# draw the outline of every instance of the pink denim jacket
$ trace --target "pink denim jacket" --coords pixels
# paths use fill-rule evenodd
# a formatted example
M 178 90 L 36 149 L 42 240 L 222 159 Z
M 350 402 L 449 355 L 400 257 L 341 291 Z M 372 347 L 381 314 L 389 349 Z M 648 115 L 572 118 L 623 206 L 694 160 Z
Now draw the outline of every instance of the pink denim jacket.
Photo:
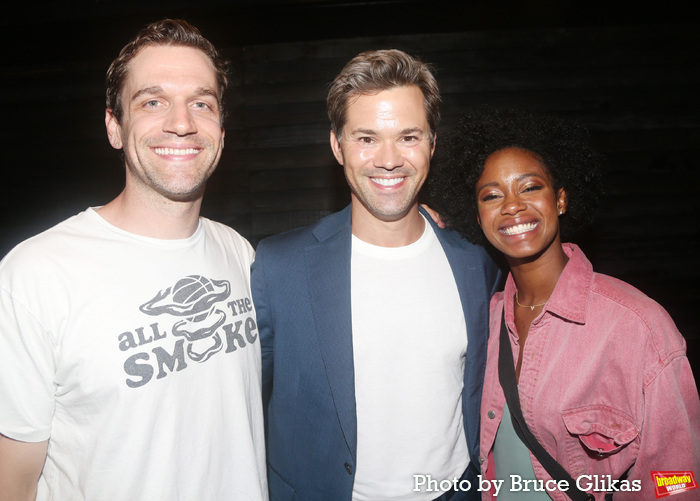
M 686 354 L 685 341 L 664 309 L 632 286 L 611 277 L 593 272 L 591 264 L 576 245 L 564 243 L 563 248 L 570 258 L 549 300 L 538 317 L 532 322 L 526 344 L 519 382 L 519 391 L 523 414 L 530 429 L 544 447 L 575 479 L 581 477 L 582 487 L 602 501 L 606 493 L 595 489 L 605 489 L 628 469 L 629 488 L 641 485 L 641 491 L 615 493 L 614 500 L 656 500 L 652 471 L 692 471 L 700 484 L 700 400 Z M 483 479 L 505 479 L 502 490 L 512 485 L 507 473 L 494 472 L 492 450 L 505 402 L 497 371 L 499 338 L 504 301 L 513 352 L 516 360 L 520 349 L 515 331 L 513 307 L 515 288 L 513 278 L 509 275 L 504 292 L 495 294 L 491 302 L 490 334 L 481 410 L 481 466 Z M 700 499 L 700 488 L 672 496 L 673 501 Z M 531 454 L 536 479 L 545 481 L 551 478 Z M 549 494 L 556 500 L 568 500 L 566 493 L 556 490 Z M 490 492 L 483 492 L 483 500 L 495 499 Z

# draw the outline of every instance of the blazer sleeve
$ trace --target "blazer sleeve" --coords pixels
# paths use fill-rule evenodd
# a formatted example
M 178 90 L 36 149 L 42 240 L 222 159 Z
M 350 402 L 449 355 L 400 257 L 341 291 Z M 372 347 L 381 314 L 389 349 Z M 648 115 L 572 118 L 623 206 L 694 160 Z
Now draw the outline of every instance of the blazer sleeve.
M 260 338 L 262 357 L 262 388 L 263 404 L 265 411 L 269 402 L 272 390 L 274 350 L 274 332 L 272 318 L 272 306 L 268 290 L 268 283 L 265 264 L 267 256 L 265 241 L 261 241 L 258 246 L 256 253 L 256 258 L 251 267 L 251 288 Z

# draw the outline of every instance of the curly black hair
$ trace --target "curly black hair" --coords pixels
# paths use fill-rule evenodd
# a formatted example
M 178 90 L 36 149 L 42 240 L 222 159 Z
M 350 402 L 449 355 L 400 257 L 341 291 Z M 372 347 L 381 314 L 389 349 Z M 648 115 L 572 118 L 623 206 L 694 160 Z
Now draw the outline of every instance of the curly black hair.
M 567 212 L 560 219 L 562 238 L 566 240 L 593 222 L 595 209 L 602 194 L 601 189 L 600 156 L 590 147 L 588 131 L 581 125 L 548 115 L 542 115 L 520 110 L 481 107 L 467 111 L 453 130 L 439 138 L 427 185 L 430 206 L 438 212 L 447 224 L 473 243 L 484 245 L 486 240 L 478 224 L 475 186 L 482 173 L 487 158 L 493 153 L 509 147 L 516 147 L 535 153 L 542 161 L 552 178 L 555 191 L 564 186 L 568 197 Z

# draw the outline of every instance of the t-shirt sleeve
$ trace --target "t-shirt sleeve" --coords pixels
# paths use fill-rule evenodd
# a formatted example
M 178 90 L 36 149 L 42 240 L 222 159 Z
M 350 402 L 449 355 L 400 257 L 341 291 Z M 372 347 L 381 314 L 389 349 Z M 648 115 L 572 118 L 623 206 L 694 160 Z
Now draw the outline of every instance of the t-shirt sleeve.
M 49 438 L 54 407 L 54 382 L 55 366 L 54 351 L 50 335 L 35 316 L 6 290 L 0 287 L 0 433 L 15 440 L 30 442 L 39 442 Z

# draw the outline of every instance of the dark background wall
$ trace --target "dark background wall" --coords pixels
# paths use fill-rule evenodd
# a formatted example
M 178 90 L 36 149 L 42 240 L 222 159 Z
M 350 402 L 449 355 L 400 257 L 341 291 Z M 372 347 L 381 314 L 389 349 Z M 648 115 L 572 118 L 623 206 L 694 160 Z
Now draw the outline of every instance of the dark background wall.
M 484 103 L 521 107 L 580 120 L 590 128 L 595 143 L 606 156 L 607 193 L 598 223 L 581 243 L 597 270 L 630 282 L 667 307 L 686 337 L 696 376 L 700 370 L 698 316 L 698 202 L 700 138 L 700 60 L 700 22 L 679 6 L 538 0 L 530 2 L 464 2 L 389 0 L 358 2 L 280 0 L 276 2 L 149 2 L 147 6 L 98 2 L 28 3 L 0 20 L 4 50 L 0 65 L 0 144 L 3 152 L 0 209 L 0 257 L 18 242 L 91 205 L 102 205 L 118 194 L 123 185 L 123 169 L 118 154 L 109 147 L 104 131 L 104 72 L 121 47 L 146 23 L 164 17 L 183 17 L 199 27 L 233 62 L 225 152 L 219 167 L 209 184 L 203 214 L 233 226 L 254 244 L 267 235 L 309 223 L 344 206 L 350 198 L 342 173 L 330 154 L 324 102 L 327 85 L 349 59 L 364 49 L 400 48 L 434 64 L 444 97 L 442 131 L 450 127 L 465 106 Z

